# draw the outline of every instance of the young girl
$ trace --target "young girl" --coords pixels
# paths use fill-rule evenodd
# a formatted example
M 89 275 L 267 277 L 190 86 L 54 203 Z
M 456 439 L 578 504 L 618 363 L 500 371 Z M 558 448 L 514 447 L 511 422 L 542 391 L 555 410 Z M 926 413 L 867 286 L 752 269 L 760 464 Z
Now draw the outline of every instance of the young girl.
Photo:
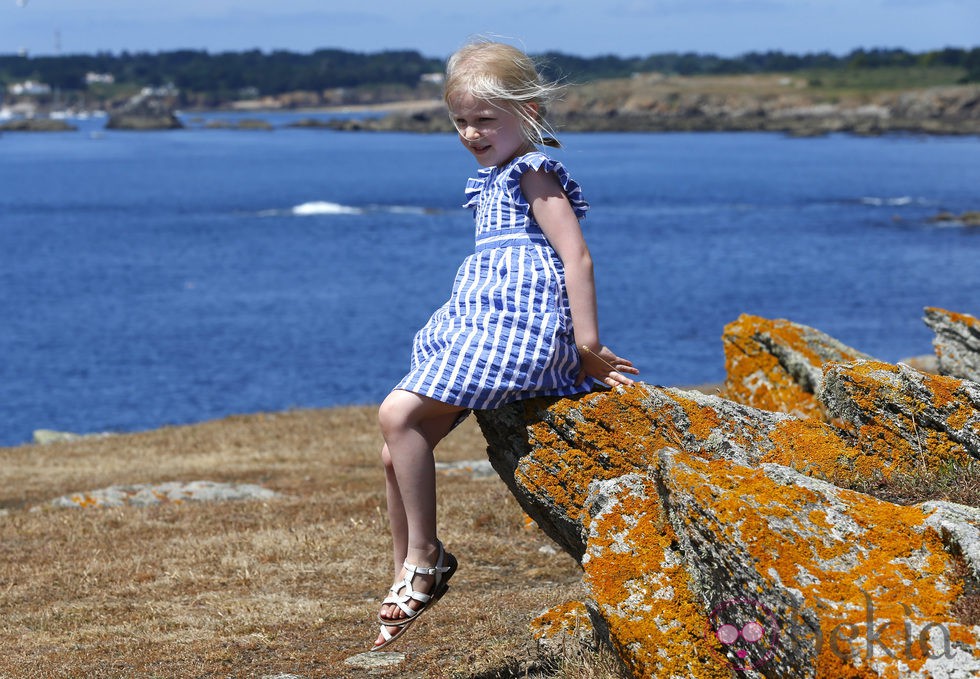
M 561 164 L 537 150 L 537 145 L 559 146 L 545 120 L 545 108 L 557 86 L 541 80 L 532 61 L 520 51 L 503 43 L 481 42 L 464 47 L 448 60 L 445 99 L 463 145 L 482 166 L 477 177 L 467 181 L 465 207 L 474 209 L 477 247 L 458 270 L 450 298 L 415 336 L 410 370 L 380 406 L 379 419 L 382 435 L 388 512 L 393 540 L 395 581 L 379 612 L 380 632 L 373 650 L 381 649 L 402 636 L 412 623 L 444 594 L 458 563 L 437 538 L 435 476 L 433 448 L 470 409 L 492 409 L 511 401 L 538 396 L 570 395 L 590 391 L 594 380 L 609 387 L 633 383 L 625 374 L 639 374 L 631 362 L 616 355 L 599 340 L 592 262 L 578 222 L 589 208 L 578 185 Z

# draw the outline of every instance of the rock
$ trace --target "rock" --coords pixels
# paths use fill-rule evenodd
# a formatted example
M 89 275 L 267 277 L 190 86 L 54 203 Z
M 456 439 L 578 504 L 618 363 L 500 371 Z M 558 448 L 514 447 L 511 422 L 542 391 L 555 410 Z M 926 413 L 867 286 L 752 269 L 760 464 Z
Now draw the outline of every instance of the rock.
M 335 121 L 312 118 L 305 118 L 289 123 L 285 126 L 288 128 L 303 128 L 326 129 L 336 129 Z
M 221 129 L 254 130 L 270 131 L 274 129 L 271 123 L 262 119 L 245 118 L 237 121 L 223 120 L 219 119 L 209 120 L 204 123 L 204 127 L 208 129 Z
M 236 484 L 205 481 L 193 481 L 191 482 L 170 482 L 159 484 L 141 484 L 125 486 L 113 486 L 97 490 L 63 496 L 50 501 L 52 506 L 63 508 L 76 508 L 134 506 L 146 506 L 167 503 L 179 503 L 189 501 L 271 500 L 279 496 L 276 492 L 254 484 Z
M 933 343 L 941 374 L 980 382 L 980 320 L 968 314 L 957 313 L 934 307 L 926 307 L 924 321 L 936 334 Z
M 445 133 L 456 132 L 448 115 L 441 109 L 437 111 L 422 110 L 409 113 L 395 113 L 380 117 L 372 118 L 339 119 L 326 121 L 323 125 L 315 125 L 343 131 L 401 131 L 419 133 Z
M 887 460 L 886 471 L 900 470 L 908 474 L 918 468 L 935 469 L 950 462 L 965 463 L 967 454 L 980 460 L 980 384 L 950 377 L 923 373 L 904 365 L 894 365 L 873 361 L 857 361 L 852 363 L 829 364 L 825 370 L 820 398 L 833 415 L 849 423 L 854 429 L 859 446 L 872 448 Z
M 587 604 L 595 629 L 610 642 L 632 675 L 638 677 L 728 677 L 723 661 L 713 656 L 705 631 L 708 622 L 705 607 L 694 591 L 679 544 L 678 538 L 661 506 L 657 474 L 630 474 L 593 484 L 587 501 L 588 529 L 587 549 L 581 560 L 590 600 Z
M 568 399 L 534 399 L 476 413 L 492 465 L 533 520 L 582 566 L 589 599 L 585 603 L 597 634 L 613 648 L 634 677 L 731 677 L 735 671 L 775 677 L 910 676 L 973 676 L 980 670 L 979 629 L 959 623 L 953 609 L 965 585 L 955 566 L 961 557 L 978 573 L 980 510 L 941 502 L 906 508 L 835 486 L 830 481 L 866 476 L 896 467 L 890 439 L 854 438 L 824 421 L 762 410 L 700 393 L 654 387 L 639 382 L 630 387 Z M 935 397 L 948 378 L 921 375 L 908 383 Z M 937 414 L 960 410 L 939 400 Z M 955 390 L 948 395 L 958 404 L 965 396 Z M 875 408 L 891 401 L 872 401 Z
M 13 132 L 48 132 L 77 131 L 77 127 L 68 123 L 63 120 L 44 118 L 27 118 L 25 119 L 13 120 L 0 124 L 0 131 Z
M 918 505 L 926 515 L 925 524 L 937 531 L 950 553 L 961 556 L 976 580 L 980 583 L 980 519 L 976 508 L 943 501 L 928 501 Z
M 274 129 L 273 125 L 266 120 L 260 119 L 247 118 L 239 120 L 235 126 L 239 130 L 249 130 L 270 131 Z
M 70 432 L 65 432 L 46 429 L 38 429 L 33 431 L 33 443 L 41 445 L 46 445 L 54 443 L 79 440 L 84 437 L 82 435 Z
M 527 513 L 561 547 L 578 560 L 585 553 L 586 533 L 581 517 L 592 483 L 640 472 L 656 462 L 657 451 L 669 447 L 710 459 L 725 459 L 748 465 L 769 462 L 790 466 L 806 474 L 833 481 L 880 474 L 888 459 L 871 447 L 857 447 L 837 429 L 821 421 L 761 410 L 695 391 L 661 388 L 637 382 L 634 386 L 608 395 L 598 394 L 576 399 L 534 399 L 475 414 L 489 445 L 490 462 Z
M 396 666 L 404 662 L 407 654 L 400 652 L 369 651 L 352 656 L 344 660 L 344 663 L 349 666 L 361 669 L 376 669 Z
M 850 361 L 870 357 L 813 328 L 786 320 L 772 320 L 750 315 L 743 315 L 725 327 L 722 337 L 725 355 L 727 377 L 723 394 L 726 398 L 762 409 L 788 413 L 803 417 L 825 417 L 824 407 L 816 397 L 822 378 L 822 365 L 832 361 Z
M 43 429 L 38 429 L 33 431 L 32 437 L 35 444 L 46 445 L 55 443 L 76 441 L 86 439 L 96 439 L 109 437 L 115 435 L 110 432 L 100 432 L 81 434 L 72 432 Z
M 980 211 L 968 211 L 958 215 L 945 211 L 937 214 L 928 220 L 930 223 L 951 224 L 956 224 L 966 226 L 980 226 Z
M 172 99 L 150 95 L 137 95 L 119 110 L 110 114 L 106 127 L 108 129 L 141 131 L 179 129 L 184 127 L 174 113 L 174 107 Z
M 464 460 L 466 461 L 443 462 L 437 462 L 435 465 L 436 471 L 444 474 L 448 476 L 466 476 L 472 479 L 477 480 L 496 478 L 497 476 L 489 461 L 485 460 Z
M 953 574 L 953 559 L 920 507 L 900 507 L 805 476 L 783 466 L 765 464 L 753 469 L 722 461 L 709 462 L 681 453 L 662 451 L 659 471 L 667 510 L 698 591 L 706 599 L 711 627 L 719 636 L 724 623 L 743 631 L 752 623 L 759 624 L 757 640 L 743 638 L 714 647 L 738 670 L 758 670 L 775 677 L 856 676 L 857 667 L 866 671 L 859 676 L 948 677 L 953 670 L 965 677 L 980 671 L 980 629 L 966 627 L 956 620 L 951 610 L 963 587 Z M 935 659 L 943 659 L 942 674 L 934 674 Z M 980 521 L 980 510 L 973 510 L 970 521 Z M 939 638 L 929 638 L 928 630 L 940 631 Z

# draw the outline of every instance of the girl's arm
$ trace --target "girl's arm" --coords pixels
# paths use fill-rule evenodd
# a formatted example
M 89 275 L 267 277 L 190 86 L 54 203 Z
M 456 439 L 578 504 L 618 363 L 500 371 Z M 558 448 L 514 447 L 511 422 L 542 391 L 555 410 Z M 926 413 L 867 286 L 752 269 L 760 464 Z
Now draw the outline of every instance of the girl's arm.
M 597 308 L 592 259 L 576 216 L 555 174 L 541 170 L 525 172 L 521 177 L 521 189 L 530 206 L 535 219 L 561 260 L 564 268 L 566 288 L 570 305 L 576 345 L 579 350 L 582 368 L 576 383 L 581 383 L 587 375 L 609 386 L 633 384 L 623 373 L 638 374 L 639 372 L 630 361 L 617 356 L 600 342 L 597 315 Z

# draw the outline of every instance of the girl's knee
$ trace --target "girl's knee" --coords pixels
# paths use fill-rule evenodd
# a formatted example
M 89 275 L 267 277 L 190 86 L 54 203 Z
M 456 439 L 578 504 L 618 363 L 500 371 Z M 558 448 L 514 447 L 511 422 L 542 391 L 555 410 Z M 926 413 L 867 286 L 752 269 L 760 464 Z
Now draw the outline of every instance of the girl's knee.
M 410 408 L 404 396 L 405 392 L 395 390 L 388 395 L 379 407 L 378 416 L 379 425 L 383 435 L 403 428 L 407 425 L 410 415 Z
M 392 468 L 392 461 L 390 451 L 386 443 L 382 448 L 380 454 L 382 462 L 385 468 Z

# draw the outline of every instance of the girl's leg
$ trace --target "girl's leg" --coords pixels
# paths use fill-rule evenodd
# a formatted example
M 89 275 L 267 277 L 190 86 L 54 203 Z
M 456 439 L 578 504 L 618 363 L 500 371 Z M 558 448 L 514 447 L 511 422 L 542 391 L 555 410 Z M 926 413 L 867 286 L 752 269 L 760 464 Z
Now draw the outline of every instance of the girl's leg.
M 462 409 L 406 391 L 395 390 L 385 400 L 379 412 L 379 420 L 385 441 L 382 456 L 385 463 L 387 500 L 393 540 L 393 555 L 397 582 L 402 578 L 402 563 L 406 560 L 419 566 L 433 566 L 438 558 L 438 546 L 436 528 L 436 499 L 433 448 L 449 431 Z M 434 577 L 419 575 L 413 585 L 422 592 L 431 586 Z M 392 604 L 382 607 L 382 615 L 394 618 L 404 617 L 404 613 Z M 417 608 L 417 601 L 408 604 Z
M 392 539 L 393 560 L 395 577 L 397 576 L 406 557 L 408 540 L 408 526 L 405 511 L 387 444 L 382 447 L 381 455 L 385 473 L 387 512 Z
M 384 444 L 381 454 L 385 474 L 387 511 L 392 540 L 394 575 L 397 578 L 407 557 L 408 539 L 408 525 L 404 507 L 388 445 Z M 423 435 L 432 449 L 449 433 L 459 415 L 459 410 L 449 414 L 424 420 L 421 424 Z

